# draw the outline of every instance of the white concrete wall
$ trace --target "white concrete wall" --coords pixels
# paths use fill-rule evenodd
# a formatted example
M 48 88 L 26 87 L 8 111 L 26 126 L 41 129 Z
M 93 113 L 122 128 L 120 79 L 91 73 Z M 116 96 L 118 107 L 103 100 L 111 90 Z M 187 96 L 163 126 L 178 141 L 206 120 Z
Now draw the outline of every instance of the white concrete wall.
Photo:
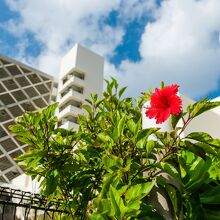
M 82 46 L 78 45 L 77 46 L 76 66 L 76 68 L 85 72 L 85 81 L 86 85 L 85 90 L 85 94 L 84 92 L 85 97 L 89 97 L 91 93 L 96 93 L 100 95 L 102 94 L 103 86 L 103 80 L 104 58 Z
M 77 50 L 77 44 L 62 58 L 61 63 L 60 69 L 60 73 L 59 77 L 61 78 L 66 74 L 73 68 L 76 66 L 76 62 Z
M 213 109 L 213 111 L 220 115 L 220 107 L 216 107 L 218 108 Z M 212 101 L 220 101 L 220 96 L 218 98 L 217 96 L 214 100 L 213 98 Z
M 24 172 L 23 174 L 17 177 L 11 181 L 11 184 L 7 185 L 9 184 L 2 184 L 2 186 L 9 187 L 16 189 L 18 189 L 24 191 L 35 193 L 39 193 L 40 192 L 39 188 L 40 184 L 40 182 L 35 181 L 37 180 L 32 180 L 30 176 L 27 176 Z
M 189 125 L 186 129 L 184 135 L 186 135 L 192 132 L 206 132 L 210 134 L 213 138 L 220 138 L 220 107 L 216 107 L 218 108 L 213 109 L 202 114 L 192 120 Z M 190 104 L 194 103 L 194 101 L 184 96 L 183 97 L 183 108 L 185 109 L 188 104 Z M 216 101 L 218 100 L 214 100 L 212 101 Z
M 76 44 L 63 58 L 61 62 L 60 77 L 61 80 L 67 73 L 74 69 L 79 70 L 85 73 L 85 82 L 86 86 L 85 91 L 85 97 L 87 97 L 92 93 L 96 93 L 101 95 L 103 88 L 103 83 L 104 59 L 103 57 L 82 46 L 78 44 Z

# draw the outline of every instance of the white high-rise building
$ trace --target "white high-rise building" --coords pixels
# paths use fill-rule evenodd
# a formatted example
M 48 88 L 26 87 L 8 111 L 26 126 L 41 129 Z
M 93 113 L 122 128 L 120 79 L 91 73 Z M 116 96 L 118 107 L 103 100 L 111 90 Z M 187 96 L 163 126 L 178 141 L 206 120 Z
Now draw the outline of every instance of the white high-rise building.
M 61 66 L 59 82 L 57 100 L 59 103 L 59 110 L 58 117 L 60 122 L 60 126 L 67 129 L 73 128 L 78 129 L 77 118 L 77 114 L 83 114 L 84 112 L 81 107 L 84 103 L 84 98 L 89 98 L 91 93 L 96 93 L 99 95 L 101 95 L 103 88 L 103 76 L 104 62 L 104 58 L 98 55 L 93 52 L 82 46 L 77 44 L 64 56 L 61 62 Z
M 85 98 L 89 98 L 91 93 L 96 93 L 101 95 L 103 87 L 103 80 L 104 58 L 98 55 L 84 47 L 77 44 L 63 57 L 61 62 L 60 75 L 58 79 L 19 62 L 4 56 L 0 56 L 0 183 L 9 183 L 15 178 L 23 173 L 23 171 L 18 165 L 15 160 L 15 158 L 26 151 L 28 147 L 17 140 L 17 138 L 9 131 L 8 126 L 14 123 L 16 118 L 21 115 L 26 111 L 34 111 L 36 106 L 37 107 L 43 108 L 56 101 L 59 101 L 59 107 L 57 113 L 59 121 L 59 125 L 67 129 L 78 129 L 77 119 L 77 115 L 85 112 L 81 108 Z

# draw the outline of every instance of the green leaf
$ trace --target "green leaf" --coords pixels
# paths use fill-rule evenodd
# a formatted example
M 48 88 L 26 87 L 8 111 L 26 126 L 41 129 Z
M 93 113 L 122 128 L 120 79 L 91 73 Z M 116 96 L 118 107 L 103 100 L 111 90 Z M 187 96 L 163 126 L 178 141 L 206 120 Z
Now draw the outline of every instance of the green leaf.
M 143 129 L 138 133 L 137 140 L 137 147 L 141 149 L 144 148 L 145 148 L 145 146 L 147 142 L 148 137 L 152 134 L 156 132 L 159 129 L 157 128 L 149 128 L 147 129 Z
M 220 140 L 218 139 L 214 139 L 211 137 L 212 136 L 204 132 L 193 132 L 189 134 L 186 137 L 186 138 L 198 141 L 215 147 L 220 147 Z
M 202 142 L 198 142 L 194 143 L 187 141 L 185 141 L 185 145 L 186 149 L 187 149 L 192 152 L 201 157 L 204 159 L 206 158 L 206 154 L 211 154 L 215 156 L 219 155 L 218 154 L 218 153 L 214 147 L 212 146 L 214 145 L 212 145 L 207 142 L 208 143 Z M 209 142 L 212 143 L 212 141 Z
M 104 165 L 107 171 L 108 170 L 110 172 L 112 172 L 117 171 L 117 170 L 122 168 L 123 162 L 124 161 L 120 158 L 114 155 L 110 155 L 108 156 L 104 156 L 102 159 Z
M 208 169 L 210 168 L 212 161 L 209 157 L 205 162 L 202 158 L 198 157 L 193 163 L 191 166 L 189 172 L 188 170 L 188 174 L 190 178 L 188 182 L 185 186 L 185 188 L 187 191 L 191 191 L 196 190 L 203 184 L 206 179 L 207 181 L 208 175 Z
M 94 105 L 96 107 L 94 108 L 98 108 L 101 103 L 106 99 L 104 98 L 97 100 Z
M 122 135 L 126 120 L 126 115 L 123 115 L 121 119 L 119 120 L 117 128 L 118 128 L 118 136 L 121 136 Z
M 106 197 L 108 192 L 109 192 L 110 185 L 114 186 L 112 187 L 117 187 L 121 179 L 121 175 L 120 174 L 114 175 L 111 174 L 113 173 L 108 173 L 104 175 L 103 179 L 103 183 L 102 188 L 100 194 L 102 197 Z
M 112 207 L 113 207 L 115 212 L 115 216 L 120 219 L 123 217 L 126 211 L 126 208 L 122 199 L 118 191 L 111 185 L 110 186 L 110 191 L 109 191 Z
M 182 113 L 184 112 L 181 112 L 177 115 L 171 115 L 171 122 L 173 129 L 175 129 L 177 125 L 181 118 L 185 116 L 187 113 L 188 112 Z
M 94 102 L 96 102 L 98 98 L 98 94 L 94 93 L 91 93 L 91 97 Z
M 93 115 L 93 113 L 92 109 L 90 105 L 86 105 L 86 104 L 81 107 L 83 108 L 90 114 L 88 115 Z
M 72 130 L 67 130 L 63 128 L 58 128 L 53 132 L 56 134 L 60 133 L 60 135 L 66 137 L 67 136 L 74 135 L 76 132 Z
M 141 139 L 136 143 L 138 144 L 136 144 L 138 149 L 142 149 L 145 148 L 147 141 L 147 137 Z
M 125 195 L 125 199 L 127 202 L 128 203 L 135 201 L 139 201 L 143 198 L 149 194 L 155 184 L 155 180 L 154 180 L 151 182 L 143 183 L 135 185 L 130 186 L 130 187 L 127 191 Z
M 178 215 L 178 214 L 180 211 L 178 205 L 178 200 L 177 189 L 173 186 L 169 184 L 166 185 L 166 190 L 170 198 L 170 200 L 171 202 L 176 215 Z
M 124 87 L 123 88 L 119 90 L 119 98 L 122 96 L 124 92 L 127 88 L 127 87 L 128 86 Z
M 216 208 L 211 208 L 213 209 L 210 208 L 206 208 L 208 209 L 205 209 L 204 219 L 211 220 L 219 220 L 220 218 L 220 210 L 216 210 Z
M 200 115 L 205 112 L 215 108 L 219 106 L 220 106 L 220 102 L 216 102 L 206 101 L 202 100 L 202 101 L 196 103 L 192 105 L 190 111 L 192 119 L 193 118 L 194 118 Z
M 137 214 L 139 213 L 133 211 L 135 211 L 135 210 L 140 212 L 140 203 L 142 203 L 138 200 L 133 200 L 129 202 L 126 207 L 128 208 L 127 213 L 126 211 L 126 215 L 129 214 L 134 214 L 132 213 Z
M 189 219 L 192 220 L 204 219 L 204 210 L 199 198 L 199 193 L 197 192 L 191 192 L 191 194 L 187 201 L 189 207 L 188 216 L 189 214 Z
M 149 157 L 151 153 L 154 149 L 158 147 L 158 145 L 159 145 L 157 141 L 152 140 L 148 140 L 150 141 L 147 141 L 146 148 L 146 157 Z
M 175 166 L 167 162 L 161 162 L 157 164 L 158 169 L 159 168 L 173 177 L 178 181 L 181 182 L 179 173 Z
M 212 186 L 211 190 L 205 191 L 204 193 L 200 194 L 200 198 L 202 203 L 205 204 L 218 204 L 219 206 L 220 202 L 220 185 L 218 185 L 213 187 Z
M 114 85 L 113 82 L 108 82 L 110 81 L 105 80 L 107 84 L 107 91 L 109 95 L 112 95 L 112 90 Z
M 209 154 L 213 154 L 211 155 L 217 156 L 218 154 L 218 152 L 214 149 L 216 148 L 214 148 L 210 145 L 205 143 L 201 143 L 199 142 L 194 144 L 195 148 L 200 148 L 204 150 L 204 152 L 208 153 Z
M 88 218 L 91 220 L 106 220 L 106 218 L 105 218 L 100 214 L 93 214 Z
M 163 81 L 161 81 L 160 84 L 160 89 L 163 89 L 165 85 Z
M 187 171 L 186 162 L 182 157 L 178 157 L 178 161 L 179 165 L 180 173 L 182 179 L 187 175 Z
M 148 89 L 150 96 L 153 92 L 153 90 L 150 86 Z
M 47 151 L 33 151 L 35 150 L 28 152 L 20 155 L 16 158 L 19 160 L 24 160 L 30 158 L 34 158 L 35 160 L 39 158 L 40 159 L 46 155 L 47 153 Z
M 122 186 L 119 190 L 118 188 L 118 192 L 120 193 L 120 195 L 126 194 L 125 193 L 127 190 L 129 186 L 127 185 Z
M 57 108 L 59 103 L 55 103 L 51 105 L 44 109 L 43 109 L 42 113 L 44 114 L 42 115 L 45 115 L 47 119 L 48 119 L 54 116 L 55 112 L 55 111 Z
M 127 125 L 128 129 L 133 133 L 131 134 L 135 134 L 136 124 L 133 119 L 131 119 L 127 121 Z
M 110 199 L 106 199 L 104 198 L 103 200 L 103 198 L 99 196 L 97 197 L 93 200 L 93 203 L 97 209 L 97 211 L 93 214 L 97 214 L 95 216 L 98 214 L 101 214 L 103 216 L 114 216 L 114 211 L 111 206 L 111 202 Z
M 102 199 L 101 202 L 102 210 L 101 208 L 102 214 L 106 214 L 110 216 L 114 216 L 114 211 L 111 205 L 111 203 L 110 199 Z
M 86 98 L 85 101 L 89 103 L 91 106 L 93 104 L 91 100 Z
M 112 81 L 112 83 L 115 89 L 116 88 L 117 89 L 118 88 L 118 84 L 117 80 L 113 77 L 111 77 Z
M 108 135 L 104 133 L 99 133 L 97 136 L 98 140 L 104 143 L 107 143 L 112 141 L 111 137 Z
M 205 150 L 202 149 L 204 148 L 199 148 L 201 147 L 197 146 L 189 141 L 181 141 L 180 144 L 181 147 L 186 149 L 187 150 L 200 157 L 204 159 L 206 158 L 206 154 Z
M 208 143 L 214 139 L 208 134 L 204 132 L 193 132 L 189 134 L 186 136 L 186 138 L 196 140 L 201 142 Z
M 138 139 L 147 138 L 152 134 L 159 130 L 158 128 L 148 128 L 146 129 L 142 129 L 138 134 L 138 138 L 137 136 Z
M 47 177 L 46 186 L 46 187 L 45 191 L 46 195 L 50 195 L 51 194 L 56 190 L 58 181 L 58 177 L 50 176 L 51 177 Z

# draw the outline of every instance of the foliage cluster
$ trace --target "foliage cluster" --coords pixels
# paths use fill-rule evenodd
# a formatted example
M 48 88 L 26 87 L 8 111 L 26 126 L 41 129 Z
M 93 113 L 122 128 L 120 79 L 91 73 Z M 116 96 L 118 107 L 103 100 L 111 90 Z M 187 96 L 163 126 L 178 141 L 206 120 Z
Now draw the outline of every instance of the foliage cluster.
M 166 132 L 162 132 L 157 128 L 142 129 L 142 119 L 141 110 L 143 103 L 151 98 L 149 94 L 144 94 L 141 98 L 134 101 L 132 98 L 121 98 L 126 88 L 119 89 L 117 81 L 113 78 L 111 82 L 107 81 L 107 89 L 103 94 L 103 98 L 98 98 L 97 94 L 92 94 L 91 98 L 83 108 L 87 111 L 86 115 L 79 115 L 79 128 L 77 132 L 67 130 L 57 127 L 58 120 L 54 113 L 58 104 L 54 104 L 45 109 L 34 112 L 28 112 L 18 119 L 16 124 L 11 127 L 12 132 L 18 136 L 20 141 L 29 145 L 31 150 L 19 157 L 20 163 L 24 168 L 27 174 L 41 181 L 42 193 L 51 199 L 60 198 L 64 201 L 64 206 L 68 208 L 70 214 L 66 219 L 87 219 L 98 220 L 113 219 L 117 220 L 130 219 L 208 219 L 220 219 L 220 211 L 215 208 L 220 206 L 220 185 L 219 181 L 220 173 L 220 166 L 219 156 L 220 140 L 212 138 L 209 134 L 201 132 L 194 132 L 183 137 L 183 132 L 191 120 L 203 113 L 220 105 L 220 103 L 203 100 L 189 106 L 185 112 L 181 112 L 178 116 L 172 115 L 172 122 L 173 130 Z M 158 194 L 162 196 L 169 209 L 165 210 L 161 201 L 157 199 Z M 183 127 L 177 126 L 182 119 Z

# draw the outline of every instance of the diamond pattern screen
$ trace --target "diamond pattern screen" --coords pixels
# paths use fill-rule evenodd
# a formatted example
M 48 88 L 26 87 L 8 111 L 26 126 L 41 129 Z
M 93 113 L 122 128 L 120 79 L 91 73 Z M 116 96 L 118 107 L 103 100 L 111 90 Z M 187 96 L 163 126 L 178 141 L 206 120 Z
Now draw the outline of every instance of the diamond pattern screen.
M 53 82 L 53 78 L 34 69 L 5 57 L 0 57 L 0 182 L 10 183 L 11 180 L 16 177 L 23 173 L 22 169 L 17 165 L 15 158 L 21 154 L 24 153 L 28 146 L 24 145 L 16 139 L 16 137 L 10 133 L 9 128 L 8 130 L 9 125 L 13 124 L 16 118 L 21 115 L 26 111 L 34 111 L 36 107 L 44 108 L 49 104 L 51 97 Z

